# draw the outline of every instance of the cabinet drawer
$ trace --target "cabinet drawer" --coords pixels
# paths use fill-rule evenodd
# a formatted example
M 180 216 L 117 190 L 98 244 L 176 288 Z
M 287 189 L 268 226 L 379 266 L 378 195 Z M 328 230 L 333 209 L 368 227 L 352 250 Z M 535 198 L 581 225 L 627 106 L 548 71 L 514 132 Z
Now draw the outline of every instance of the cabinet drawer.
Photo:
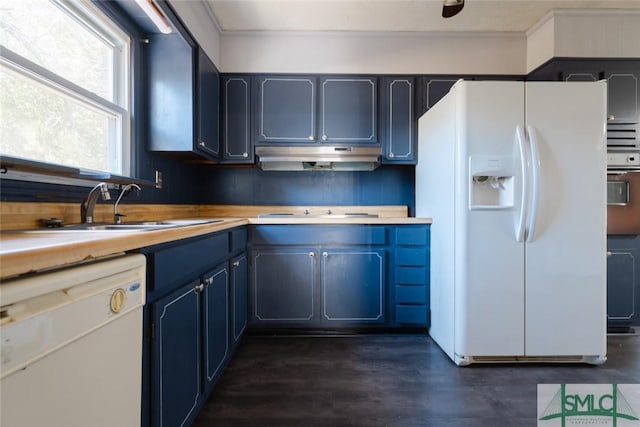
M 424 246 L 428 245 L 429 241 L 428 228 L 404 227 L 396 229 L 395 242 L 397 245 L 414 246 Z
M 426 286 L 396 286 L 396 302 L 399 304 L 407 303 L 412 304 L 426 304 L 427 298 Z
M 396 322 L 402 324 L 427 325 L 427 309 L 426 305 L 397 305 L 396 308 Z
M 233 253 L 244 251 L 246 249 L 247 241 L 247 231 L 245 227 L 230 231 L 230 252 Z
M 253 228 L 250 232 L 250 238 L 253 245 L 329 245 L 333 246 L 340 245 L 385 245 L 385 227 L 347 225 L 329 226 L 322 226 L 318 225 L 310 226 L 287 225 L 283 226 L 277 225 L 266 225 Z
M 160 289 L 174 287 L 183 283 L 202 273 L 207 268 L 219 262 L 228 256 L 229 246 L 229 233 L 225 232 L 184 244 L 170 247 L 153 252 L 148 255 L 151 290 L 155 291 Z
M 427 271 L 425 267 L 396 267 L 395 272 L 395 285 L 425 285 L 428 281 Z
M 396 257 L 395 261 L 396 265 L 403 266 L 428 266 L 429 263 L 428 252 L 426 248 L 418 248 L 398 247 L 396 250 Z

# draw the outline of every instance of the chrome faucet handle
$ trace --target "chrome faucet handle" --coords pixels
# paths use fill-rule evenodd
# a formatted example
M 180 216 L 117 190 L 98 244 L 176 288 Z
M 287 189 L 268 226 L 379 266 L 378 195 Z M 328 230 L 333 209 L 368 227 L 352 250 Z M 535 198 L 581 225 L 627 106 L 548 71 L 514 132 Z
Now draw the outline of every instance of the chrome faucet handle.
M 134 183 L 132 183 L 124 186 L 121 191 L 119 196 L 114 204 L 114 222 L 119 225 L 122 221 L 122 217 L 126 216 L 126 215 L 118 213 L 118 206 L 122 198 L 133 191 L 135 189 L 141 192 L 141 187 Z
M 122 217 L 123 217 L 127 216 L 125 214 L 115 213 L 114 216 L 114 222 L 117 224 L 121 224 L 122 222 Z
M 82 201 L 80 209 L 81 221 L 83 223 L 93 223 L 93 214 L 96 202 L 98 197 L 100 197 L 104 200 L 111 200 L 110 195 L 107 184 L 103 182 L 101 182 L 94 187 L 89 193 L 86 198 Z

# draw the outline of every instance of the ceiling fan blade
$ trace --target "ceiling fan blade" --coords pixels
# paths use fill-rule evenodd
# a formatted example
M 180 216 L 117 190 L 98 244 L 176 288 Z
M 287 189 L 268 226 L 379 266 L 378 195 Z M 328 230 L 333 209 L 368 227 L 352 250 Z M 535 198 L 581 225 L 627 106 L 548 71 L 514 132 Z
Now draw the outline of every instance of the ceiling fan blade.
M 459 13 L 463 9 L 464 5 L 464 0 L 444 0 L 442 13 L 442 17 L 447 18 L 452 17 Z

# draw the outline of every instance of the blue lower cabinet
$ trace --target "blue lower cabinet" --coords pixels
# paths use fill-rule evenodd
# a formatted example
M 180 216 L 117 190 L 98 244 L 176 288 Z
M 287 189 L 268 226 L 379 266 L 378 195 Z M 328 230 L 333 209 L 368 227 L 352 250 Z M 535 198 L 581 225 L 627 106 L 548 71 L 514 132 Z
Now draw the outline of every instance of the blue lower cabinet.
M 231 260 L 231 284 L 232 310 L 232 318 L 230 334 L 232 346 L 234 349 L 239 342 L 247 326 L 248 306 L 248 270 L 247 257 L 245 253 Z
M 274 250 L 257 250 L 252 253 L 252 323 L 257 324 L 303 324 L 313 322 L 317 320 L 314 284 L 316 272 L 316 252 L 314 248 L 301 248 L 285 248 Z
M 202 302 L 203 310 L 203 359 L 204 363 L 203 376 L 204 389 L 205 393 L 211 389 L 222 372 L 229 353 L 229 327 L 228 323 L 229 317 L 229 272 L 226 262 L 212 271 L 205 274 L 203 278 Z
M 196 280 L 151 304 L 153 316 L 152 363 L 153 368 L 152 385 L 154 397 L 152 404 L 152 426 L 176 426 L 189 425 L 194 419 L 200 407 L 222 373 L 230 355 L 229 338 L 229 270 L 226 262 Z
M 249 228 L 250 274 L 250 326 L 257 328 L 271 328 L 286 327 L 306 329 L 373 328 L 378 327 L 426 329 L 429 325 L 429 303 L 430 229 L 428 224 L 398 225 L 260 225 Z
M 348 327 L 364 327 L 374 324 L 383 324 L 386 319 L 386 290 L 387 235 L 385 227 L 377 225 L 261 225 L 250 228 L 250 320 L 251 327 L 285 327 L 314 329 Z
M 384 313 L 384 263 L 385 255 L 384 250 L 347 250 L 327 249 L 322 251 L 321 263 L 322 315 L 322 321 L 334 323 L 365 322 L 384 322 L 385 318 Z
M 608 239 L 607 274 L 607 305 L 608 327 L 613 328 L 640 325 L 640 236 L 630 235 L 609 235 Z
M 153 373 L 152 378 L 153 399 L 152 426 L 176 426 L 187 425 L 195 418 L 201 395 L 200 381 L 201 321 L 201 308 L 199 292 L 200 281 L 194 281 L 152 304 L 153 327 L 152 358 Z
M 429 300 L 430 230 L 428 225 L 407 225 L 405 226 L 397 226 L 394 231 L 394 263 L 393 278 L 394 288 L 393 293 L 395 316 L 395 326 L 403 327 L 429 327 Z
M 143 352 L 143 385 L 141 426 L 190 426 L 221 376 L 244 332 L 247 316 L 247 285 L 246 228 L 238 228 L 182 241 L 142 248 L 148 260 L 147 279 L 147 302 L 144 313 L 145 331 L 145 346 Z

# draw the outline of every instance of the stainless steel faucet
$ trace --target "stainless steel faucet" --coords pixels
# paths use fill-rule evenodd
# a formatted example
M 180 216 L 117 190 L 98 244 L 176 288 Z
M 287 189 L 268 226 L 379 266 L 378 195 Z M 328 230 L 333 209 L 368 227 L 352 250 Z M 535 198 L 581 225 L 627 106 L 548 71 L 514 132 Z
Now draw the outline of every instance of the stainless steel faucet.
M 126 215 L 118 214 L 118 205 L 122 198 L 131 192 L 135 189 L 141 192 L 141 187 L 136 184 L 132 183 L 126 185 L 122 188 L 121 192 L 114 205 L 114 221 L 117 225 L 121 223 L 121 218 Z
M 96 202 L 99 196 L 101 196 L 102 200 L 110 200 L 110 195 L 108 190 L 107 183 L 102 182 L 97 185 L 90 191 L 88 195 L 81 204 L 81 222 L 91 224 L 93 223 L 93 214 Z

